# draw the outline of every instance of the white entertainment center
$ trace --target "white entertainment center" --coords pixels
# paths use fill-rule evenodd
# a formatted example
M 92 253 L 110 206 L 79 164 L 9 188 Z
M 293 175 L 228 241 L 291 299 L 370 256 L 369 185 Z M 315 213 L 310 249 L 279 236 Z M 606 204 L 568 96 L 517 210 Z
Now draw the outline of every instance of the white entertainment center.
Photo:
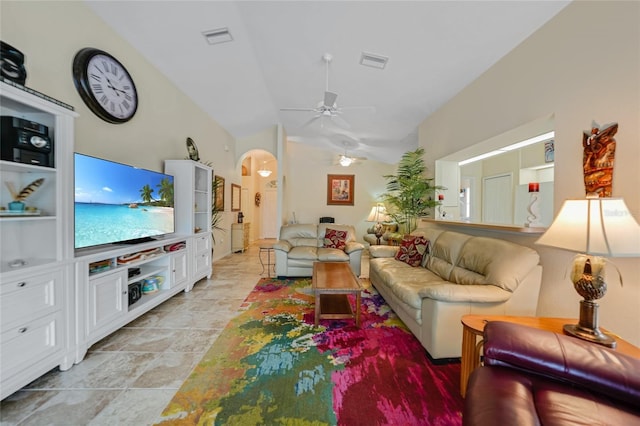
M 74 250 L 74 184 L 73 179 L 74 121 L 77 115 L 72 108 L 36 92 L 0 82 L 0 106 L 2 116 L 18 117 L 45 125 L 54 146 L 53 164 L 42 166 L 0 159 L 0 171 L 3 183 L 0 192 L 0 206 L 7 206 L 13 199 L 4 182 L 10 182 L 22 188 L 36 179 L 44 178 L 44 183 L 25 202 L 37 209 L 18 213 L 4 209 L 0 211 L 0 297 L 1 320 L 0 361 L 0 400 L 4 398 L 55 367 L 65 370 L 82 361 L 90 346 L 181 291 L 190 291 L 196 282 L 212 275 L 211 206 L 212 169 L 206 165 L 189 160 L 166 160 L 165 172 L 174 176 L 175 233 L 159 239 L 132 245 L 114 245 Z M 140 282 L 157 282 L 156 287 L 142 294 Z

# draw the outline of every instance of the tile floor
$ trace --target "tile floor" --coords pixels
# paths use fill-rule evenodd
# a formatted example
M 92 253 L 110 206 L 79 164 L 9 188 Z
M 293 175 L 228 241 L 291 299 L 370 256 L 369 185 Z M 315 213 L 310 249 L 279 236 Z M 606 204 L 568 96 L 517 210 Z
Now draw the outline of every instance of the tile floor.
M 214 262 L 212 279 L 199 281 L 190 293 L 182 292 L 92 346 L 84 360 L 67 371 L 53 370 L 0 402 L 0 425 L 110 425 L 136 426 L 153 424 L 160 419 L 160 414 L 183 382 L 232 317 L 261 276 L 262 268 L 258 258 L 260 241 L 256 241 L 246 252 L 233 254 Z M 363 277 L 368 276 L 368 256 L 363 256 Z

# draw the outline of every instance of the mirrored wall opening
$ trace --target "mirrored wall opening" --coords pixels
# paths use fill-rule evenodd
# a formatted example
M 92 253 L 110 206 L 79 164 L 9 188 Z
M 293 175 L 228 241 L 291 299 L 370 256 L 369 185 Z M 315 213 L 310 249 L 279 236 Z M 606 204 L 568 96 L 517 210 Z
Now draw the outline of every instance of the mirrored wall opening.
M 441 206 L 436 213 L 438 219 L 477 223 L 538 227 L 549 227 L 553 218 L 554 158 L 554 139 L 553 116 L 549 116 L 492 138 L 436 161 L 436 184 L 446 187 Z

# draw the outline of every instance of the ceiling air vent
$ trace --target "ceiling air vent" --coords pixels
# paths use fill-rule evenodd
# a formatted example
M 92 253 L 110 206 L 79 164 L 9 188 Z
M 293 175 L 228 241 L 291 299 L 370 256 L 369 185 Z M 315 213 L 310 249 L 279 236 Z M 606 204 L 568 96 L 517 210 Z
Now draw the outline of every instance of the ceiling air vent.
M 388 61 L 388 57 L 363 52 L 361 56 L 360 62 L 362 65 L 376 68 L 380 69 L 384 69 Z
M 227 27 L 206 31 L 202 33 L 206 40 L 209 45 L 217 44 L 232 41 L 233 38 Z

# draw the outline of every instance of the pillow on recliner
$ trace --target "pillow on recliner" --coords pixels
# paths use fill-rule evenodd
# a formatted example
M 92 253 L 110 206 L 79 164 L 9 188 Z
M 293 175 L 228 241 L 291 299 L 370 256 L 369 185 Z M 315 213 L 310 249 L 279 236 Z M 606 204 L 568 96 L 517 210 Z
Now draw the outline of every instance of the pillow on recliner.
M 421 265 L 424 255 L 428 252 L 429 240 L 421 236 L 405 235 L 395 256 L 395 259 L 407 263 L 409 266 L 416 267 Z
M 346 246 L 347 231 L 343 231 L 327 228 L 325 233 L 324 242 L 324 248 L 333 248 L 343 250 Z

